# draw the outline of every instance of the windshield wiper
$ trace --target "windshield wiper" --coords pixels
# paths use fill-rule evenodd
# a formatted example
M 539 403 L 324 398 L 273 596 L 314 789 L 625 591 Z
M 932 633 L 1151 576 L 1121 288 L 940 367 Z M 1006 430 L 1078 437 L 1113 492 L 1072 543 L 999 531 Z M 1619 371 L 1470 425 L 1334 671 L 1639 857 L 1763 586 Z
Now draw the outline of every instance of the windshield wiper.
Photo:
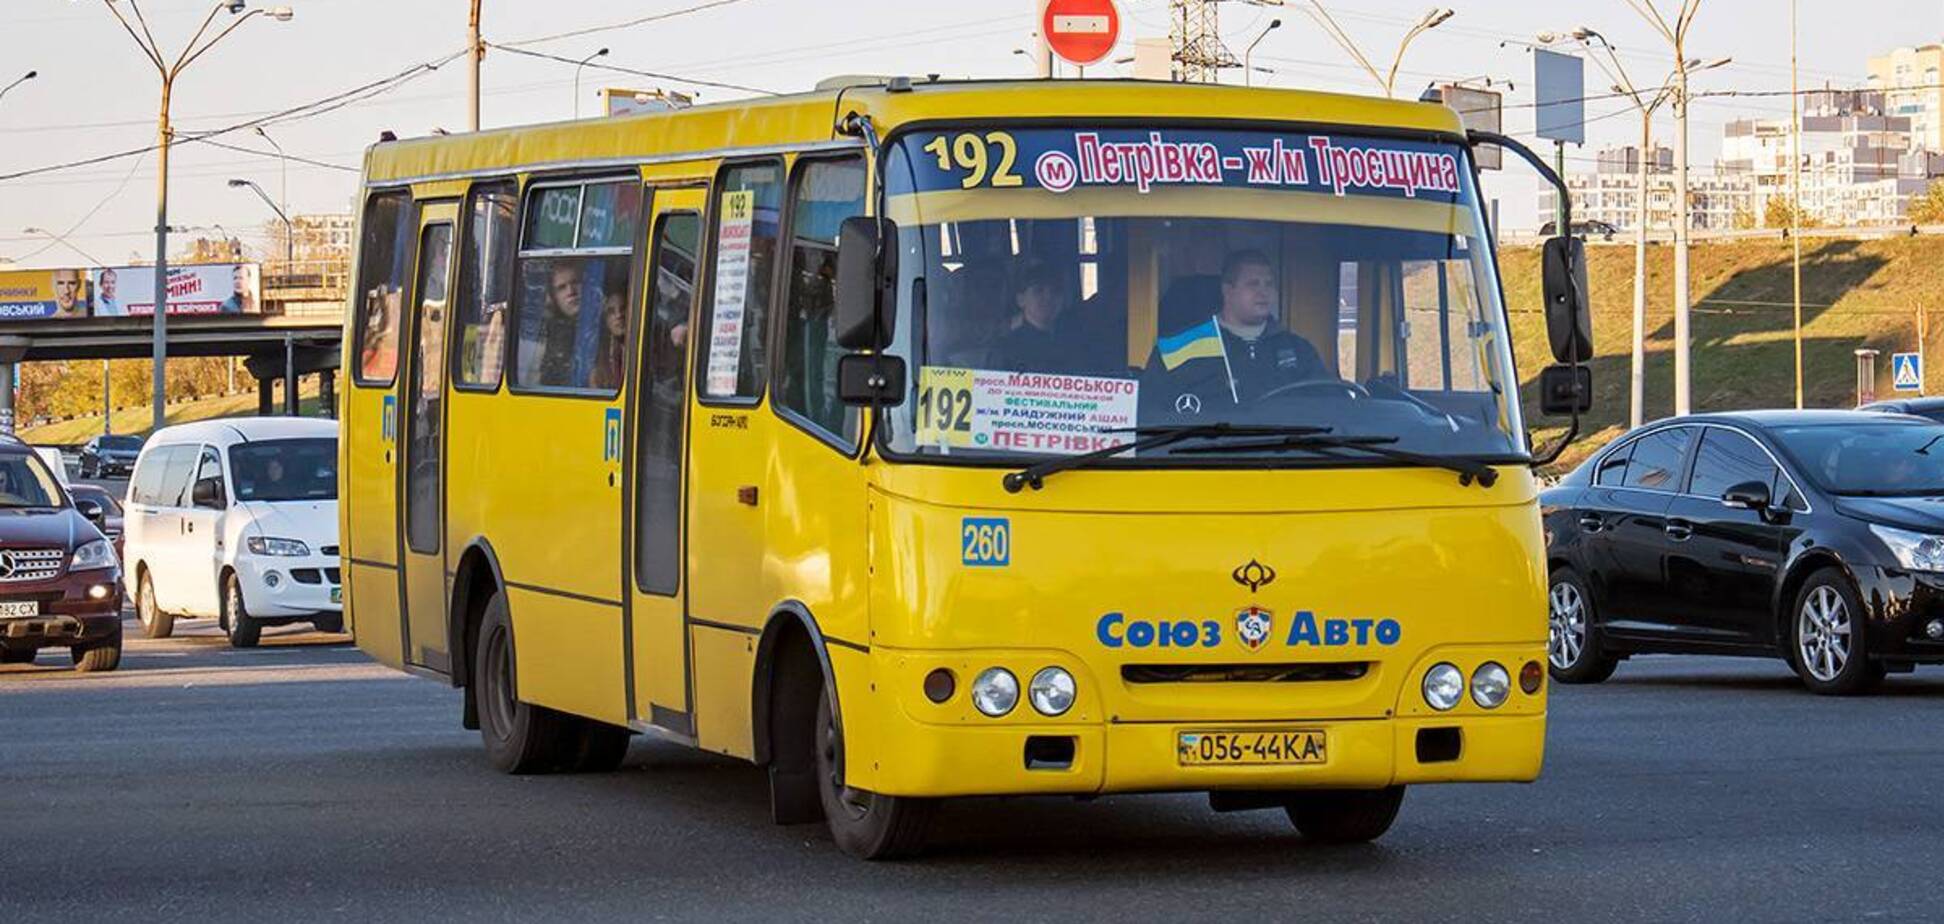
M 1131 433 L 1137 437 L 1128 443 L 1074 455 L 1051 458 L 1005 475 L 1001 483 L 1008 492 L 1015 493 L 1027 486 L 1039 491 L 1046 476 L 1085 465 L 1123 453 L 1154 449 L 1187 439 L 1232 436 L 1273 436 L 1291 438 L 1312 437 L 1330 433 L 1331 427 L 1245 425 L 1218 423 L 1126 428 L 1099 431 L 1108 434 Z
M 1497 472 L 1485 463 L 1469 459 L 1439 456 L 1391 448 L 1388 444 L 1399 442 L 1396 436 L 1335 436 L 1314 434 L 1310 435 L 1293 435 L 1277 439 L 1243 443 L 1229 443 L 1218 446 L 1187 447 L 1176 451 L 1182 454 L 1264 451 L 1312 451 L 1327 455 L 1333 450 L 1343 449 L 1356 450 L 1409 464 L 1443 468 L 1458 473 L 1460 485 L 1470 485 L 1475 481 L 1482 487 L 1490 488 L 1498 478 Z

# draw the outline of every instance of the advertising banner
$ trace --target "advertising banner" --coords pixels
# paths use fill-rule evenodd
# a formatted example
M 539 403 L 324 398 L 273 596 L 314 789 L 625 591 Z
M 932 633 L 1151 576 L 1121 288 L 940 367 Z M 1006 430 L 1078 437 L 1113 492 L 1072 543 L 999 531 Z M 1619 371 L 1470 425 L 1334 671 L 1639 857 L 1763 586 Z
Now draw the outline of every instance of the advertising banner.
M 0 320 L 28 320 L 58 318 L 79 318 L 87 316 L 87 299 L 83 271 L 75 269 L 0 271 Z
M 170 266 L 168 272 L 168 315 L 261 313 L 259 265 L 243 263 Z M 154 313 L 155 272 L 153 266 L 98 268 L 90 273 L 93 313 L 96 317 L 149 316 Z

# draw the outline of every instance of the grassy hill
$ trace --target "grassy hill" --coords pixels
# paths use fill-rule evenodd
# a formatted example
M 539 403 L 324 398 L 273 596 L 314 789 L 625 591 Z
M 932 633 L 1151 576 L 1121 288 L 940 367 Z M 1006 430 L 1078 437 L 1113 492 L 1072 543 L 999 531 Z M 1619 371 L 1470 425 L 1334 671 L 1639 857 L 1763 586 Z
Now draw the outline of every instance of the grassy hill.
M 220 417 L 255 416 L 259 401 L 255 393 L 211 397 L 172 404 L 165 409 L 166 424 L 172 425 Z M 82 443 L 103 431 L 100 414 L 75 418 L 20 430 L 17 435 L 31 445 L 73 445 Z M 115 433 L 147 436 L 150 431 L 151 412 L 147 405 L 116 409 L 112 420 Z M 299 408 L 304 415 L 314 416 L 320 413 L 316 386 L 299 388 Z M 281 411 L 281 394 L 276 408 Z
M 1851 407 L 1855 398 L 1855 349 L 1877 348 L 1877 394 L 1890 394 L 1888 353 L 1916 349 L 1916 311 L 1928 304 L 1932 318 L 1927 354 L 1936 355 L 1944 322 L 1944 237 L 1905 237 L 1879 240 L 1804 240 L 1802 264 L 1804 403 L 1810 407 Z M 1783 240 L 1696 244 L 1690 251 L 1693 406 L 1698 411 L 1794 406 L 1794 381 L 1791 246 Z M 1595 407 L 1587 429 L 1597 435 L 1568 451 L 1567 460 L 1580 458 L 1624 428 L 1628 414 L 1634 247 L 1617 243 L 1588 247 L 1589 283 L 1593 298 Z M 1673 247 L 1653 244 L 1648 250 L 1644 419 L 1664 417 L 1673 413 Z M 1539 248 L 1508 248 L 1500 255 L 1528 408 L 1533 408 L 1536 373 L 1551 361 L 1540 314 Z M 1927 369 L 1929 381 L 1944 387 L 1944 373 Z M 1560 431 L 1558 427 L 1542 427 L 1547 437 Z M 1532 410 L 1530 420 L 1549 425 Z

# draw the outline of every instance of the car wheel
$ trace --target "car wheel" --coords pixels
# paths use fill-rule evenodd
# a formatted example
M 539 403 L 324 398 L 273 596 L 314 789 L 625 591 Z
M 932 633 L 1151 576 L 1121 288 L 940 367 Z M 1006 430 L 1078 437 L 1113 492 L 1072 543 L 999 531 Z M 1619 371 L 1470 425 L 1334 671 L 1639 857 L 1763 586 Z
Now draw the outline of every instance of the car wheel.
M 1808 689 L 1819 694 L 1842 695 L 1864 692 L 1876 686 L 1884 677 L 1884 668 L 1867 655 L 1867 615 L 1859 595 L 1842 571 L 1828 567 L 1810 576 L 1796 598 L 1790 633 L 1790 660 Z
M 826 686 L 821 689 L 815 720 L 816 766 L 824 815 L 832 836 L 842 850 L 855 857 L 871 860 L 895 859 L 912 856 L 922 849 L 937 802 L 930 800 L 879 795 L 845 785 L 845 756 L 842 730 L 831 708 L 832 691 Z
M 37 649 L 30 648 L 20 649 L 0 647 L 0 664 L 33 664 L 38 653 Z
M 1284 806 L 1291 822 L 1306 839 L 1327 843 L 1362 843 L 1378 839 L 1391 827 L 1400 809 L 1406 787 L 1399 785 L 1377 790 L 1317 791 L 1294 794 Z
M 118 667 L 122 656 L 123 642 L 121 634 L 118 630 L 111 639 L 85 647 L 74 647 L 69 650 L 75 671 L 82 673 L 93 673 L 114 671 Z
M 232 573 L 225 577 L 223 611 L 228 638 L 233 648 L 249 648 L 258 645 L 262 625 L 248 614 L 241 589 L 240 579 Z
M 472 680 L 478 687 L 476 693 L 480 732 L 490 765 L 508 774 L 542 773 L 557 770 L 575 758 L 580 742 L 574 738 L 571 716 L 518 700 L 515 687 L 515 648 L 504 592 L 496 592 L 487 604 L 479 631 Z
M 1617 665 L 1617 660 L 1603 651 L 1591 596 L 1583 579 L 1571 568 L 1561 568 L 1554 572 L 1549 590 L 1549 631 L 1548 654 L 1549 672 L 1555 681 L 1563 683 L 1597 683 L 1611 676 Z
M 173 629 L 174 615 L 161 610 L 157 604 L 151 577 L 147 571 L 143 570 L 138 582 L 137 605 L 138 619 L 143 627 L 145 636 L 151 639 L 161 639 L 170 637 Z

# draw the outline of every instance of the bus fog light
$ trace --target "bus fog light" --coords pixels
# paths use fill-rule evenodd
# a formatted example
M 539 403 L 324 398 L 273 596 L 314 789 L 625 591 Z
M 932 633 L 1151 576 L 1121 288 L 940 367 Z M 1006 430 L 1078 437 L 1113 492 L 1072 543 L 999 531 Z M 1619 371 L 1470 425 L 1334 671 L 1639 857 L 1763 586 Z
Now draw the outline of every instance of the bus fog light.
M 923 691 L 928 700 L 936 704 L 942 704 L 951 698 L 955 692 L 956 682 L 955 677 L 951 670 L 942 667 L 933 670 L 927 674 L 923 682 Z
M 1029 684 L 1029 700 L 1036 711 L 1049 717 L 1063 715 L 1072 705 L 1075 698 L 1076 684 L 1070 673 L 1059 667 L 1046 667 L 1036 673 Z
M 987 669 L 978 675 L 971 687 L 971 698 L 976 708 L 982 713 L 990 717 L 999 717 L 1008 714 L 1017 703 L 1019 687 L 1016 677 L 1004 668 L 994 667 Z
M 1529 695 L 1537 693 L 1541 685 L 1544 671 L 1539 662 L 1535 660 L 1530 660 L 1522 667 L 1520 677 L 1520 686 L 1522 691 Z
M 1506 669 L 1496 662 L 1486 662 L 1475 671 L 1471 679 L 1471 694 L 1474 701 L 1480 706 L 1487 709 L 1495 709 L 1504 703 L 1510 693 L 1510 676 Z
M 1458 704 L 1464 694 L 1464 680 L 1462 672 L 1454 665 L 1447 663 L 1439 663 L 1426 672 L 1422 685 L 1422 694 L 1427 704 L 1437 711 L 1448 711 Z
M 1944 640 L 1944 620 L 1937 620 L 1935 619 L 1928 622 L 1925 628 L 1925 632 L 1927 637 L 1932 640 Z

